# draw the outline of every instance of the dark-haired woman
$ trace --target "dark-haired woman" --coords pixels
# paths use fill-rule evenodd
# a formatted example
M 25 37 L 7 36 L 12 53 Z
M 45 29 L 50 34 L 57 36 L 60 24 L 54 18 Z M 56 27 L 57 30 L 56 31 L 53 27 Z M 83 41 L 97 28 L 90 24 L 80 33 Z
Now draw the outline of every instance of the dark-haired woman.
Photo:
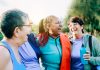
M 2 17 L 1 24 L 1 30 L 3 33 L 5 37 L 4 38 L 1 42 L 0 40 L 0 70 L 26 70 L 23 64 L 21 64 L 21 61 L 18 51 L 19 46 L 26 42 L 28 37 L 27 38 L 27 34 L 30 34 L 31 30 L 31 26 L 28 15 L 25 13 L 19 10 L 8 10 L 10 11 L 5 12 Z
M 93 36 L 90 38 L 92 38 L 91 43 L 92 41 L 91 45 L 92 43 L 92 51 L 90 48 L 89 41 L 89 37 L 92 35 L 84 34 L 83 33 L 83 27 L 84 23 L 82 19 L 78 17 L 72 17 L 69 21 L 68 26 L 69 30 L 70 30 L 73 37 L 71 40 L 72 44 L 71 60 L 71 70 L 93 70 L 91 69 L 96 70 L 92 68 L 93 66 L 91 65 L 100 65 L 100 45 L 97 39 Z M 81 61 L 80 49 L 83 47 L 87 48 L 86 49 L 86 51 L 87 53 L 83 55 L 83 58 L 89 63 L 87 64 L 83 64 Z

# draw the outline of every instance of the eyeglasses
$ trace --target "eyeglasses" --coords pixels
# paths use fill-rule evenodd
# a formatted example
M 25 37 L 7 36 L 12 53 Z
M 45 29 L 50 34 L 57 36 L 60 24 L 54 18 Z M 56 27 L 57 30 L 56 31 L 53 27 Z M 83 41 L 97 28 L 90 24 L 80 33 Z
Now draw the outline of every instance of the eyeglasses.
M 30 25 L 21 25 L 24 26 L 32 26 L 32 24 Z
M 32 26 L 33 24 L 32 22 L 31 24 L 23 25 L 21 26 Z

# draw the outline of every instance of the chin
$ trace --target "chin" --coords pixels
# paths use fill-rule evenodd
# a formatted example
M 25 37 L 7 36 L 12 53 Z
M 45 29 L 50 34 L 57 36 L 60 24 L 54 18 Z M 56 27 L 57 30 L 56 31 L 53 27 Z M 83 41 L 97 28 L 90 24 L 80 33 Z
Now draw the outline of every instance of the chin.
M 28 41 L 28 37 L 27 39 L 26 37 L 25 42 Z
M 29 40 L 25 40 L 24 42 L 28 41 Z
M 23 42 L 25 43 L 25 42 L 29 40 L 26 38 L 25 37 Z

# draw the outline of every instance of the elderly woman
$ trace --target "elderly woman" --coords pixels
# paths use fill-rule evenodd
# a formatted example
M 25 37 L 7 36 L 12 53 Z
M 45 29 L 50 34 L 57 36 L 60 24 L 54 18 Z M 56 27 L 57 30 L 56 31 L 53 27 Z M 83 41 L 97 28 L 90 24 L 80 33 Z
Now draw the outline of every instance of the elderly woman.
M 6 12 L 5 12 L 3 16 L 2 15 L 1 25 L 1 29 L 5 37 L 0 43 L 0 70 L 25 70 L 25 69 L 24 65 L 21 64 L 19 55 L 18 50 L 18 49 L 20 45 L 27 41 L 27 33 L 28 35 L 31 31 L 31 25 L 27 14 L 21 11 L 17 10 L 10 10 Z
M 54 16 L 50 15 L 52 16 L 49 16 L 42 20 L 40 26 L 39 31 L 40 29 L 39 34 L 39 41 L 41 54 L 41 58 L 43 63 L 43 65 L 45 69 L 46 70 L 70 70 L 70 57 L 71 51 L 70 42 L 67 36 L 61 33 L 61 26 L 62 28 L 61 22 L 60 22 L 58 17 Z

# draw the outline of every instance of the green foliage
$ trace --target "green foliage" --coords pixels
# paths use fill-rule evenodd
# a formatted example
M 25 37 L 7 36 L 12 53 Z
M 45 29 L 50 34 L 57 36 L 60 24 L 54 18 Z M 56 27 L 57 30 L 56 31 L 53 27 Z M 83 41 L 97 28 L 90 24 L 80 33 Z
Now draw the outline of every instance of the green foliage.
M 69 18 L 73 16 L 77 16 L 81 17 L 84 21 L 85 25 L 84 28 L 89 32 L 91 32 L 91 34 L 94 34 L 94 30 L 98 31 L 99 33 L 100 31 L 100 22 L 99 24 L 100 18 L 100 0 L 74 0 L 72 5 L 69 11 L 69 15 L 67 17 L 66 15 L 65 24 L 66 25 L 68 19 L 69 21 Z
M 35 24 L 33 24 L 32 28 L 32 32 L 35 32 L 33 33 L 38 34 L 39 28 L 39 26 Z
M 0 31 L 0 42 L 3 38 L 3 35 Z

